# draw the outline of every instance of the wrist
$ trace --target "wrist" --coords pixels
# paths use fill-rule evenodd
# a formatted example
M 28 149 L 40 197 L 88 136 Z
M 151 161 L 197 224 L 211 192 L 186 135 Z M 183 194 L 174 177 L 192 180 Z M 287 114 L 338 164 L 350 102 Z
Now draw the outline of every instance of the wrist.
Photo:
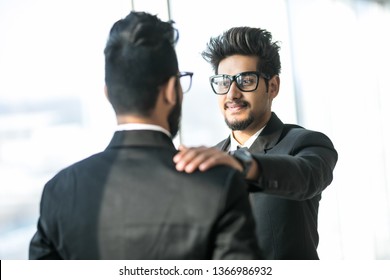
M 247 174 L 245 178 L 248 180 L 253 181 L 257 181 L 259 177 L 259 166 L 256 160 L 252 158 L 252 163 L 249 170 L 248 170 Z

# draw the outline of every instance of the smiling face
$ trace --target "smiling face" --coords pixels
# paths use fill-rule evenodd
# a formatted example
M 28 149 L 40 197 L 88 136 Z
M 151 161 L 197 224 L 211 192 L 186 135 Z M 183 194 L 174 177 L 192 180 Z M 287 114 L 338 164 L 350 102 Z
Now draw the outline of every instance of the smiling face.
M 268 90 L 267 92 L 266 81 L 260 75 L 257 89 L 251 92 L 242 92 L 237 86 L 236 82 L 233 82 L 227 94 L 218 96 L 218 101 L 220 109 L 225 119 L 226 124 L 234 131 L 243 132 L 247 135 L 252 135 L 262 128 L 268 121 L 271 115 L 272 100 L 278 94 L 279 86 L 279 77 L 277 76 L 272 77 L 268 82 Z M 249 71 L 257 71 L 258 58 L 253 56 L 237 55 L 233 55 L 224 59 L 219 63 L 218 70 L 218 74 L 236 75 L 236 74 Z

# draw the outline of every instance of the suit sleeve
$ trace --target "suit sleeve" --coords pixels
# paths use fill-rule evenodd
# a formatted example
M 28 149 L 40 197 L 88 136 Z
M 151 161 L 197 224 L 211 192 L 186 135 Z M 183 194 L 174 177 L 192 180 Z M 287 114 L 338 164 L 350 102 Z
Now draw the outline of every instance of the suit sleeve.
M 50 239 L 48 229 L 48 225 L 49 217 L 50 213 L 45 209 L 45 204 L 46 200 L 50 199 L 45 191 L 49 185 L 46 185 L 42 195 L 40 206 L 40 215 L 37 226 L 37 230 L 32 239 L 29 246 L 29 259 L 32 260 L 47 259 L 57 260 L 62 259 L 58 252 L 56 250 L 53 244 Z
M 333 180 L 333 170 L 338 159 L 338 155 L 332 143 L 328 137 L 322 133 L 306 130 L 298 129 L 292 131 L 276 146 L 272 149 L 277 149 L 274 155 L 272 151 L 267 154 L 252 154 L 259 166 L 261 175 L 258 181 L 250 184 L 250 191 L 260 191 L 278 196 L 295 200 L 304 200 L 309 199 L 321 193 Z
M 255 234 L 255 225 L 249 201 L 246 182 L 239 172 L 235 171 L 230 173 L 226 181 L 227 186 L 225 195 L 223 197 L 219 202 L 220 214 L 219 218 L 214 228 L 215 236 L 213 259 L 260 259 L 260 253 Z

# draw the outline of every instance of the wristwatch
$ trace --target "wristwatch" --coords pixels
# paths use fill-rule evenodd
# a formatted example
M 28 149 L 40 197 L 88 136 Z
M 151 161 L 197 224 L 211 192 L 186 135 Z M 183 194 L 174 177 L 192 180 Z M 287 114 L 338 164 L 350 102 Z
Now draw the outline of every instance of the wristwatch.
M 247 174 L 251 167 L 253 158 L 248 149 L 249 148 L 240 148 L 242 149 L 238 149 L 235 151 L 231 152 L 231 155 L 240 162 L 243 168 L 242 174 L 243 174 L 245 178 Z

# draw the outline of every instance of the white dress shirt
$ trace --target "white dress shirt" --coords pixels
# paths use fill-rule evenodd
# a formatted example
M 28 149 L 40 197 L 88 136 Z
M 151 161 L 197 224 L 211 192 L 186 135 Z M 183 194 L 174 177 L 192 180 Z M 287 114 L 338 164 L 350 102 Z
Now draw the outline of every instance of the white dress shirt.
M 151 124 L 135 123 L 127 123 L 125 124 L 119 124 L 117 127 L 116 131 L 131 130 L 150 130 L 159 131 L 164 133 L 171 138 L 172 138 L 171 133 L 167 130 L 160 126 Z
M 230 138 L 230 151 L 234 151 L 237 150 L 238 147 L 242 148 L 245 147 L 249 149 L 259 135 L 263 130 L 265 126 L 262 128 L 254 134 L 244 143 L 242 145 L 237 142 L 237 141 L 234 137 L 232 132 L 231 131 Z

